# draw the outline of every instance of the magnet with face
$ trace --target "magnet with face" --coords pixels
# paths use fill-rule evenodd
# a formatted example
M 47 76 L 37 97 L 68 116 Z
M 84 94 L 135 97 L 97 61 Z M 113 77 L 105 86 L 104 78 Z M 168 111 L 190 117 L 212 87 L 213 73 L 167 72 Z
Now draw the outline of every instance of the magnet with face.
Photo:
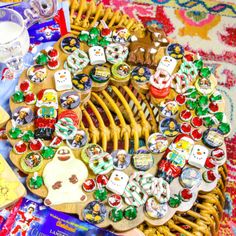
M 178 59 L 182 59 L 184 55 L 184 50 L 183 46 L 177 43 L 172 43 L 171 45 L 170 43 L 166 50 L 168 55 L 178 60 Z
M 195 166 L 199 168 L 203 168 L 204 166 L 209 153 L 208 149 L 204 146 L 200 145 L 195 145 L 193 148 L 193 149 L 191 153 L 188 161 L 190 165 Z
M 152 167 L 154 163 L 154 159 L 153 156 L 149 153 L 139 153 L 141 154 L 137 154 L 133 155 L 132 161 L 133 163 L 134 168 L 141 171 L 146 171 Z
M 141 187 L 137 182 L 129 182 L 125 189 L 123 196 L 126 203 L 126 204 L 134 206 L 139 207 L 145 204 L 146 200 L 148 199 L 148 195 Z
M 99 46 L 92 46 L 94 47 L 90 47 L 88 52 L 89 54 L 90 61 L 91 65 L 103 64 L 106 63 L 105 53 L 103 47 Z
M 80 92 L 85 93 L 85 92 L 89 92 L 91 90 L 92 86 L 92 81 L 90 77 L 88 75 L 84 74 L 79 74 L 75 75 L 72 79 L 72 83 L 74 88 Z
M 36 152 L 31 152 L 21 158 L 20 163 L 21 167 L 25 172 L 30 173 L 36 172 L 40 170 L 42 166 L 43 162 L 42 163 L 42 158 L 40 154 Z
M 106 207 L 105 206 L 102 202 L 98 201 L 92 201 L 87 204 L 83 211 L 83 216 L 84 220 L 90 223 L 94 224 L 98 224 L 104 221 L 106 217 L 107 213 Z
M 107 189 L 116 194 L 121 195 L 124 193 L 126 186 L 129 180 L 129 179 L 128 175 L 121 171 L 115 170 L 112 173 L 106 186 Z
M 88 140 L 88 138 L 86 132 L 83 130 L 78 130 L 73 138 L 71 140 L 70 138 L 66 141 L 68 146 L 72 149 L 79 149 L 83 147 L 87 144 Z
M 32 122 L 34 118 L 33 112 L 30 108 L 21 106 L 22 107 L 18 107 L 13 111 L 12 116 L 12 121 L 16 126 L 20 126 L 28 124 Z
M 97 144 L 96 144 L 90 143 L 92 144 L 88 144 L 82 149 L 81 154 L 81 156 L 83 161 L 88 164 L 90 159 L 94 156 L 102 153 L 103 151 L 103 149 Z
M 53 89 L 44 89 L 40 90 L 37 96 L 37 101 L 36 106 L 39 107 L 52 107 L 56 109 L 58 109 L 58 101 L 57 92 Z
M 124 150 L 122 149 L 118 149 L 120 150 L 116 150 L 111 153 L 111 154 L 113 158 L 113 164 L 115 169 L 119 170 L 123 170 L 127 168 L 129 166 L 131 158 L 129 154 Z
M 195 85 L 195 86 L 198 92 L 204 95 L 209 95 L 213 93 L 215 89 L 215 85 L 216 86 L 211 79 L 212 78 L 208 78 L 200 77 L 196 80 Z
M 217 129 L 211 128 L 213 129 L 208 129 L 205 131 L 204 131 L 202 139 L 205 145 L 206 145 L 211 148 L 217 148 L 221 146 L 224 142 L 224 137 L 221 132 Z
M 55 84 L 57 92 L 58 91 L 62 91 L 72 89 L 72 85 L 71 76 L 70 72 L 67 70 L 58 70 L 54 75 Z
M 90 75 L 90 76 L 94 82 L 99 83 L 104 83 L 108 81 L 110 77 L 111 73 L 110 72 L 110 68 L 109 68 L 105 66 L 96 66 L 91 70 Z
M 27 75 L 29 80 L 34 83 L 40 83 L 44 81 L 46 79 L 47 75 L 47 71 L 45 66 L 41 65 L 34 65 L 30 67 L 27 71 Z
M 148 199 L 145 205 L 145 211 L 148 216 L 148 217 L 156 219 L 160 219 L 164 217 L 167 213 L 168 211 L 168 207 L 167 203 L 161 204 L 153 197 Z
M 97 175 L 98 174 L 106 174 L 110 172 L 113 168 L 113 160 L 112 156 L 108 153 L 107 152 L 103 152 L 103 153 L 96 155 L 90 158 L 89 162 L 89 166 L 92 171 Z
M 163 135 L 167 137 L 174 137 L 178 134 L 180 130 L 179 129 L 179 125 L 177 121 L 175 119 L 171 118 L 167 118 L 163 119 L 160 123 L 160 130 Z
M 157 69 L 165 70 L 166 71 L 167 71 L 171 76 L 174 71 L 177 64 L 177 60 L 170 56 L 165 56 L 163 57 L 162 57 L 158 65 Z
M 80 104 L 80 97 L 77 92 L 73 91 L 70 91 L 63 93 L 60 98 L 60 102 L 62 107 L 65 109 L 73 109 L 77 108 Z
M 184 169 L 183 169 L 181 174 L 179 178 L 179 181 L 181 185 L 185 188 L 190 188 L 197 187 L 201 184 L 202 180 L 202 175 L 200 171 L 198 169 L 194 168 L 186 168 Z
M 71 118 L 65 117 L 66 118 L 59 119 L 57 123 L 55 125 L 55 131 L 56 135 L 60 137 L 64 140 L 70 139 L 71 140 L 73 139 L 76 134 L 77 130 L 77 128 L 75 127 L 73 122 Z
M 131 74 L 131 76 L 132 80 L 140 84 L 144 84 L 148 82 L 149 81 L 151 76 L 151 72 L 149 68 L 144 66 L 138 66 L 134 68 Z
M 176 116 L 179 111 L 179 106 L 176 101 L 170 101 L 164 102 L 164 101 L 159 104 L 160 111 L 162 116 L 167 117 L 172 117 Z
M 68 54 L 70 54 L 74 52 L 76 50 L 80 48 L 80 44 L 78 39 L 77 38 L 72 36 L 68 36 L 68 37 L 63 38 L 61 42 L 61 47 L 64 52 Z
M 164 152 L 167 149 L 168 145 L 168 141 L 166 137 L 159 133 L 153 133 L 153 134 L 149 136 L 147 144 L 148 148 L 152 153 L 157 154 Z

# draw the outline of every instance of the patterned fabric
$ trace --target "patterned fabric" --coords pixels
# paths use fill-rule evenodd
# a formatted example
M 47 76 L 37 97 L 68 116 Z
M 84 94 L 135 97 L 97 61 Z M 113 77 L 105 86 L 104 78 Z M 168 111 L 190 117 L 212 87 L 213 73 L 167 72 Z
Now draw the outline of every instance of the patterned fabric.
M 232 128 L 232 132 L 226 140 L 228 159 L 227 163 L 229 172 L 228 178 L 225 209 L 220 231 L 219 235 L 226 236 L 236 235 L 236 190 L 235 186 L 236 178 L 236 122 L 234 121 L 236 116 L 236 101 L 235 97 L 236 91 L 236 21 L 236 6 L 233 0 L 217 1 L 204 1 L 198 0 L 192 1 L 182 0 L 135 0 L 132 2 L 128 0 L 103 0 L 103 4 L 111 6 L 115 9 L 119 9 L 123 12 L 145 23 L 152 20 L 157 20 L 163 27 L 168 36 L 186 47 L 185 49 L 198 53 L 202 56 L 207 66 L 212 67 L 214 73 L 218 79 L 219 89 L 224 96 L 227 109 L 227 115 L 231 122 Z M 153 5 L 154 1 L 158 5 Z

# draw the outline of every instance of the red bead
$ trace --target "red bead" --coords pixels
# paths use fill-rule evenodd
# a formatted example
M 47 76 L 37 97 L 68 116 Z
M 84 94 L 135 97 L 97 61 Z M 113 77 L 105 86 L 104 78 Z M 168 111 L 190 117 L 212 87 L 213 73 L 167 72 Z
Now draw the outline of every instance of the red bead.
M 203 122 L 202 118 L 198 117 L 193 117 L 191 121 L 191 122 L 194 127 L 198 127 L 202 126 Z
M 212 102 L 209 104 L 209 108 L 211 112 L 217 112 L 219 109 L 219 107 L 217 103 Z
M 215 172 L 211 170 L 209 170 L 208 172 L 207 170 L 207 174 L 208 180 L 212 182 L 215 181 L 216 177 Z
M 35 95 L 32 93 L 28 93 L 30 94 L 25 95 L 25 102 L 28 103 L 29 103 L 35 100 Z
M 182 94 L 178 94 L 175 99 L 175 100 L 179 105 L 183 105 L 185 103 L 186 99 L 186 97 Z
M 197 129 L 194 129 L 191 133 L 191 137 L 196 141 L 201 139 L 202 137 L 202 132 Z
M 183 110 L 182 112 L 181 110 L 180 117 L 181 119 L 185 121 L 188 121 L 191 117 L 192 115 L 190 111 L 188 110 Z
M 205 165 L 206 168 L 211 169 L 216 167 L 216 165 L 213 158 L 212 157 L 208 157 L 206 160 Z
M 20 89 L 23 93 L 24 92 L 28 91 L 30 86 L 30 82 L 25 80 L 26 81 L 21 82 L 20 85 Z
M 105 187 L 107 185 L 109 178 L 105 175 L 100 174 L 100 176 L 99 174 L 96 178 L 96 180 L 98 187 Z
M 183 57 L 188 61 L 193 61 L 193 55 L 192 54 L 188 54 Z
M 42 141 L 41 141 L 37 139 L 31 141 L 30 142 L 29 146 L 32 151 L 38 151 L 42 149 L 43 145 Z
M 16 151 L 18 154 L 22 154 L 22 153 L 26 152 L 27 148 L 27 146 L 24 142 L 20 141 L 17 143 L 16 143 L 14 147 Z
M 101 34 L 103 37 L 106 36 L 110 35 L 111 31 L 109 28 L 104 28 L 103 30 L 102 28 Z
M 182 133 L 187 134 L 189 134 L 191 131 L 191 125 L 189 123 L 183 122 L 185 123 L 182 123 L 180 128 Z
M 193 196 L 191 190 L 189 189 L 185 189 L 187 188 L 183 189 L 181 192 L 181 195 L 184 200 L 190 200 L 192 197 Z
M 96 183 L 94 179 L 87 179 L 83 184 L 83 188 L 85 192 L 90 192 L 95 190 L 96 188 Z

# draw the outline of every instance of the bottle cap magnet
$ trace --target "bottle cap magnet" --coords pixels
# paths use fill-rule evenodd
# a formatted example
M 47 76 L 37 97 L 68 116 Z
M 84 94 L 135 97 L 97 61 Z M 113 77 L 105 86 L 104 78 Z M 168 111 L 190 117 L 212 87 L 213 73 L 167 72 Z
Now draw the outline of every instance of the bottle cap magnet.
M 110 68 L 109 68 L 105 66 L 96 66 L 91 70 L 90 75 L 91 78 L 94 82 L 99 83 L 104 83 L 108 81 L 110 77 L 111 73 L 110 75 Z
M 34 83 L 40 83 L 44 81 L 46 79 L 47 75 L 47 70 L 45 66 L 41 65 L 34 65 L 30 67 L 27 71 L 27 75 L 29 80 Z
M 65 53 L 70 54 L 74 52 L 75 50 L 80 48 L 80 44 L 79 40 L 76 37 L 70 36 L 63 38 L 61 42 L 61 48 Z
M 196 80 L 195 85 L 195 86 L 198 92 L 204 95 L 209 95 L 213 93 L 215 89 L 216 84 L 214 84 L 212 80 L 210 79 L 212 78 L 208 78 L 200 77 Z
M 125 169 L 129 166 L 131 159 L 130 155 L 124 150 L 123 149 L 119 149 L 114 151 L 111 153 L 111 155 L 113 158 L 113 163 L 114 169 L 120 170 L 124 170 Z
M 90 90 L 92 86 L 92 81 L 90 77 L 88 75 L 84 74 L 79 74 L 75 75 L 72 79 L 72 83 L 75 89 L 81 92 L 85 92 L 90 91 Z
M 106 207 L 105 206 L 102 202 L 98 201 L 92 201 L 91 203 L 90 201 L 84 209 L 83 212 L 83 216 L 84 220 L 90 223 L 94 224 L 98 224 L 104 221 L 106 217 L 107 213 Z
M 145 171 L 149 169 L 153 166 L 154 162 L 154 160 L 153 156 L 149 153 L 142 153 L 138 154 L 134 154 L 132 160 L 134 168 L 141 171 Z
M 224 142 L 224 137 L 221 132 L 217 129 L 211 128 L 213 129 L 208 129 L 205 131 L 204 131 L 202 139 L 205 145 L 206 145 L 211 148 L 217 148 L 221 146 Z
M 166 150 L 168 146 L 168 142 L 167 138 L 162 135 L 163 134 L 157 133 L 153 133 L 153 134 L 149 136 L 147 144 L 148 148 L 152 153 L 157 154 L 164 152 Z
M 183 46 L 177 43 L 171 43 L 173 44 L 169 44 L 169 45 L 166 50 L 167 50 L 167 54 L 175 59 L 182 59 L 184 55 L 184 50 Z
M 142 84 L 146 83 L 150 80 L 151 72 L 149 68 L 144 66 L 138 66 L 134 68 L 131 74 L 131 76 L 132 80 L 138 83 Z
M 202 175 L 199 169 L 193 168 L 184 168 L 182 172 L 179 179 L 180 184 L 185 188 L 191 188 L 195 186 L 197 187 L 201 184 L 202 180 Z
M 129 65 L 123 62 L 122 63 L 118 63 L 113 65 L 111 69 L 113 77 L 118 80 L 124 80 L 129 79 L 131 71 L 131 69 Z
M 86 132 L 83 130 L 78 130 L 75 135 L 72 139 L 67 139 L 67 141 L 66 141 L 68 146 L 73 149 L 79 149 L 83 147 L 87 144 L 88 140 L 88 138 Z
M 162 116 L 167 117 L 172 117 L 176 116 L 179 111 L 179 106 L 176 101 L 168 101 L 166 102 L 161 102 L 159 105 L 160 111 Z
M 27 172 L 31 173 L 39 171 L 41 168 L 43 163 L 42 162 L 42 158 L 40 154 L 36 152 L 31 152 L 21 158 L 20 164 L 22 168 L 25 172 Z
M 33 112 L 30 108 L 21 106 L 19 107 L 18 107 L 13 111 L 12 116 L 12 120 L 16 126 L 20 126 L 28 124 L 32 122 L 34 118 Z
M 80 104 L 80 97 L 77 92 L 73 91 L 69 91 L 64 93 L 60 96 L 60 100 L 61 106 L 65 109 L 73 109 L 77 108 Z
M 94 144 L 92 143 L 90 144 L 86 144 L 88 145 L 84 146 L 81 152 L 81 156 L 83 161 L 88 164 L 90 159 L 91 158 L 96 155 L 100 154 L 104 151 L 103 150 L 98 144 Z
M 179 125 L 178 123 L 175 119 L 171 118 L 167 118 L 163 119 L 160 123 L 160 126 L 159 127 L 162 134 L 167 137 L 175 137 L 179 132 Z

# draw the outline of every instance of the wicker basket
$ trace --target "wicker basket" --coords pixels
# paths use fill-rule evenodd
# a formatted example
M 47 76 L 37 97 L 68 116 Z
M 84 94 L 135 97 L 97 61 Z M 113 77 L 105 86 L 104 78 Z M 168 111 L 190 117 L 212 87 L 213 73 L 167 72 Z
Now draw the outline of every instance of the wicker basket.
M 150 102 L 150 98 L 137 91 L 132 85 L 117 88 L 116 86 L 110 86 L 105 90 L 99 93 L 92 93 L 90 101 L 82 108 L 83 114 L 83 120 L 82 127 L 87 128 L 89 132 L 92 142 L 100 143 L 106 151 L 109 147 L 110 140 L 112 144 L 112 149 L 116 149 L 121 141 L 127 151 L 130 147 L 130 139 L 133 140 L 133 147 L 135 151 L 139 146 L 139 138 L 146 140 L 150 133 L 157 131 L 157 110 Z M 212 191 L 208 193 L 200 192 L 194 205 L 189 211 L 182 213 L 176 213 L 165 225 L 156 227 L 150 226 L 146 223 L 141 224 L 138 228 L 144 232 L 147 236 L 162 235 L 183 235 L 188 236 L 199 235 L 217 235 L 223 213 L 225 198 L 224 194 L 225 190 L 227 172 L 226 165 L 219 168 L 220 177 L 217 187 Z M 85 0 L 72 0 L 70 7 L 70 14 L 72 33 L 78 35 L 81 30 L 86 30 L 94 26 L 97 21 L 104 20 L 110 28 L 125 27 L 138 37 L 142 37 L 144 33 L 145 29 L 142 24 L 119 11 L 114 11 L 110 8 L 105 8 L 102 4 L 96 5 L 94 1 L 88 2 Z M 103 27 L 99 24 L 98 27 Z

